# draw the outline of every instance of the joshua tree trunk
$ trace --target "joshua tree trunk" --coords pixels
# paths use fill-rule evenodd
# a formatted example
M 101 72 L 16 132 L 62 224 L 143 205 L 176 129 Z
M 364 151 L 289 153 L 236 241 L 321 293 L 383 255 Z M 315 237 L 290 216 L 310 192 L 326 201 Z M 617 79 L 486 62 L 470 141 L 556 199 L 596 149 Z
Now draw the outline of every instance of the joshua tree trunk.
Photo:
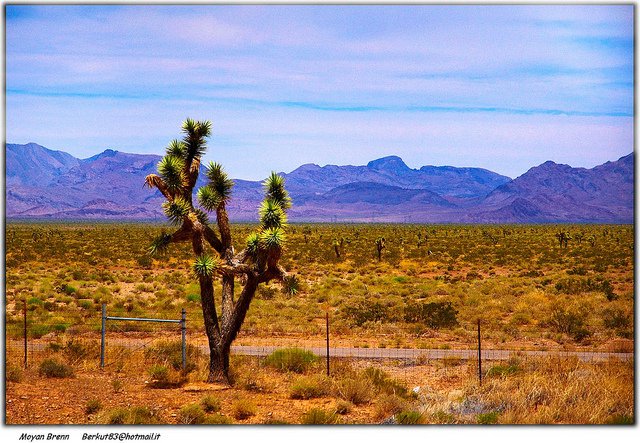
M 199 205 L 209 212 L 215 213 L 219 236 L 210 226 L 207 214 L 193 206 L 193 191 L 200 169 L 200 158 L 206 149 L 206 139 L 210 132 L 210 122 L 198 122 L 188 119 L 183 124 L 183 141 L 174 140 L 168 147 L 166 156 L 158 164 L 159 175 L 152 174 L 146 177 L 146 184 L 159 190 L 167 200 L 163 205 L 164 212 L 173 224 L 180 226 L 178 230 L 172 234 L 163 233 L 153 241 L 149 249 L 150 254 L 164 253 L 170 243 L 191 241 L 196 259 L 192 267 L 193 271 L 199 282 L 205 331 L 209 342 L 210 358 L 208 381 L 229 383 L 229 359 L 230 347 L 240 330 L 259 284 L 275 279 L 285 283 L 285 289 L 294 295 L 298 291 L 297 278 L 288 275 L 278 264 L 283 248 L 286 223 L 286 211 L 291 205 L 283 178 L 274 173 L 264 182 L 266 195 L 259 211 L 261 224 L 257 231 L 247 238 L 245 249 L 236 254 L 233 247 L 230 226 L 226 208 L 233 184 L 219 164 L 210 163 L 206 169 L 209 183 L 197 191 Z M 214 291 L 214 278 L 219 278 L 222 285 L 220 309 L 218 313 Z M 235 280 L 237 276 L 244 285 L 236 301 L 235 295 Z M 213 249 L 213 255 L 209 255 L 207 248 Z

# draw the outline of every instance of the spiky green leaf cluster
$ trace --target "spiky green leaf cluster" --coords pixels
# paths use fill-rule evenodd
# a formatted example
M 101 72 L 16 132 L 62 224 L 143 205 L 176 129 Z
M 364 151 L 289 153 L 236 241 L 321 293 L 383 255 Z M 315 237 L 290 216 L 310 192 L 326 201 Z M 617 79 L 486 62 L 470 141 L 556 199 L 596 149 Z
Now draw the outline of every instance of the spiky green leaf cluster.
M 179 157 L 171 155 L 165 155 L 158 164 L 158 172 L 170 191 L 174 192 L 182 188 L 184 181 L 184 175 L 183 171 L 184 165 L 184 161 Z
M 221 202 L 227 202 L 231 195 L 231 191 L 234 184 L 233 180 L 230 179 L 220 164 L 215 162 L 210 162 L 206 169 L 207 169 L 206 174 L 210 182 L 208 186 L 216 193 Z
M 185 158 L 187 148 L 183 142 L 176 139 L 177 140 L 172 140 L 169 144 L 166 149 L 166 155 L 176 157 L 181 159 Z
M 194 211 L 199 222 L 204 225 L 208 225 L 209 221 L 208 214 L 203 211 L 199 209 L 196 208 Z
M 300 283 L 298 278 L 294 275 L 288 275 L 283 279 L 283 283 L 282 290 L 286 295 L 294 296 L 298 294 L 300 290 Z
M 253 256 L 256 255 L 260 247 L 260 237 L 258 233 L 252 233 L 247 237 L 246 242 L 246 249 L 249 254 Z
M 206 142 L 205 138 L 209 136 L 211 131 L 211 121 L 196 121 L 188 117 L 183 123 L 182 127 L 182 131 L 185 135 L 182 141 L 186 148 L 185 159 L 188 163 L 195 158 L 200 158 L 206 150 Z
M 198 191 L 197 194 L 198 201 L 202 207 L 208 211 L 213 211 L 219 206 L 222 201 L 220 197 L 215 190 L 213 190 L 209 185 L 201 187 Z
M 259 212 L 262 229 L 279 228 L 286 226 L 287 219 L 286 214 L 279 203 L 270 198 L 265 199 L 260 206 Z
M 285 211 L 291 207 L 291 200 L 284 186 L 285 178 L 272 171 L 270 175 L 263 183 L 264 188 L 265 186 L 266 198 L 278 203 L 284 211 Z
M 153 255 L 162 254 L 166 251 L 171 241 L 171 235 L 164 232 L 152 240 L 151 244 L 148 249 L 149 255 Z
M 270 228 L 264 230 L 259 234 L 259 238 L 260 246 L 267 250 L 272 249 L 278 249 L 283 247 L 286 240 L 284 230 L 281 228 Z
M 192 270 L 197 277 L 212 277 L 219 265 L 219 261 L 214 257 L 210 256 L 206 254 L 204 254 L 197 257 L 197 258 L 192 266 Z
M 187 201 L 181 197 L 176 197 L 173 201 L 169 201 L 165 202 L 162 206 L 165 214 L 170 221 L 172 223 L 177 225 L 181 223 L 186 215 L 190 212 L 191 206 L 188 201 Z

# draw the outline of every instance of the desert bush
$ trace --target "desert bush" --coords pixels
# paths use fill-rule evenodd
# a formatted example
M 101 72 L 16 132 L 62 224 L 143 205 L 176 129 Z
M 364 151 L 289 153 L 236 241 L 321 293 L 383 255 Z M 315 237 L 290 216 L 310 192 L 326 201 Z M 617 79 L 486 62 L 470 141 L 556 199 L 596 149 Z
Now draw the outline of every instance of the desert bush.
M 51 378 L 65 378 L 73 376 L 73 371 L 71 367 L 63 363 L 53 359 L 46 359 L 41 362 L 39 369 L 39 374 L 46 377 Z
M 316 425 L 335 424 L 337 420 L 336 414 L 328 412 L 322 409 L 318 408 L 312 408 L 303 414 L 301 420 L 301 424 L 310 425 Z
M 85 342 L 78 340 L 72 338 L 66 342 L 62 348 L 62 352 L 69 362 L 76 364 L 91 357 L 96 357 L 100 354 L 97 342 Z
M 379 396 L 376 402 L 375 412 L 375 416 L 377 419 L 381 419 L 392 416 L 406 409 L 408 405 L 407 406 L 407 401 L 393 394 L 384 394 Z
M 500 413 L 493 411 L 491 412 L 490 412 L 478 414 L 477 419 L 477 423 L 480 424 L 497 424 Z
M 201 406 L 197 404 L 190 404 L 182 407 L 179 412 L 178 419 L 181 424 L 202 424 L 206 421 L 206 416 L 205 412 Z
M 205 412 L 210 413 L 219 412 L 221 408 L 221 402 L 219 398 L 211 395 L 207 395 L 201 399 L 200 403 Z
M 579 308 L 564 308 L 561 306 L 553 306 L 548 323 L 555 331 L 569 335 L 577 341 L 581 341 L 591 335 L 590 331 L 586 328 L 586 320 L 589 312 L 585 309 Z
M 404 397 L 408 396 L 409 392 L 406 386 L 396 380 L 391 378 L 386 372 L 378 368 L 370 366 L 364 370 L 363 375 L 372 382 L 373 385 L 379 393 L 382 393 Z
M 432 302 L 430 303 L 410 303 L 405 306 L 404 313 L 405 321 L 415 323 L 422 323 L 429 327 L 434 329 L 455 327 L 458 323 L 457 318 L 458 311 L 452 306 L 451 302 Z
M 318 361 L 318 357 L 310 351 L 297 348 L 284 348 L 275 351 L 266 358 L 265 364 L 283 372 L 290 372 L 303 373 L 307 371 L 312 365 Z
M 147 371 L 148 375 L 152 379 L 152 383 L 165 384 L 169 382 L 169 367 L 162 365 L 154 365 L 149 367 Z
M 23 375 L 23 371 L 21 370 L 23 369 L 18 366 L 8 363 L 7 362 L 6 369 L 6 380 L 10 382 L 18 383 L 22 381 Z
M 105 412 L 101 418 L 100 422 L 107 424 L 122 425 L 122 424 L 141 425 L 146 425 L 161 424 L 162 422 L 156 414 L 147 407 L 137 406 L 126 408 L 118 408 Z
M 231 418 L 224 415 L 217 413 L 213 413 L 215 414 L 207 415 L 205 419 L 204 424 L 218 425 L 222 425 L 233 424 L 233 420 Z
M 174 370 L 166 365 L 154 365 L 148 368 L 147 372 L 151 380 L 148 387 L 161 389 L 166 388 L 173 388 L 181 386 L 186 382 L 186 378 L 185 374 Z
M 297 378 L 290 387 L 290 397 L 293 399 L 306 399 L 322 397 L 328 394 L 330 390 L 330 380 L 326 376 L 318 375 L 314 375 L 312 376 L 305 376 Z
M 232 416 L 238 420 L 244 420 L 255 415 L 257 411 L 257 408 L 254 402 L 249 399 L 237 399 L 232 405 Z
M 520 371 L 520 367 L 516 364 L 498 364 L 493 366 L 487 371 L 486 376 L 489 377 L 503 377 L 511 375 L 516 373 Z
M 409 411 L 402 411 L 398 413 L 394 416 L 397 424 L 404 425 L 409 425 L 422 424 L 424 421 L 424 417 L 420 412 L 411 410 Z
M 388 308 L 379 302 L 366 299 L 364 299 L 345 306 L 342 311 L 345 319 L 355 326 L 361 326 L 367 322 L 382 322 L 388 320 Z
M 178 371 L 182 371 L 182 342 L 179 340 L 167 340 L 165 341 L 160 341 L 145 349 L 145 358 L 160 363 L 168 364 L 174 369 Z M 202 352 L 195 345 L 187 344 L 186 353 L 186 373 L 191 372 L 197 368 L 197 363 L 202 356 Z
M 609 280 L 601 276 L 589 277 L 585 278 L 575 277 L 571 276 L 560 280 L 554 285 L 558 292 L 569 294 L 579 294 L 584 292 L 597 291 L 603 292 L 609 301 L 613 300 L 617 297 L 613 291 L 613 286 Z
M 619 330 L 623 330 L 629 328 L 632 323 L 631 317 L 623 310 L 617 307 L 613 307 L 611 308 L 605 308 L 602 312 L 602 318 L 604 326 L 609 329 Z
M 343 399 L 349 401 L 355 405 L 359 405 L 369 403 L 373 396 L 373 387 L 371 381 L 365 377 L 347 377 L 337 381 L 335 384 L 335 389 L 338 396 Z
M 353 405 L 350 401 L 340 400 L 336 403 L 334 411 L 336 414 L 345 415 L 350 413 L 353 407 Z
M 98 399 L 91 399 L 89 400 L 88 400 L 85 406 L 85 410 L 86 414 L 93 414 L 101 410 L 103 406 L 102 405 L 101 401 Z

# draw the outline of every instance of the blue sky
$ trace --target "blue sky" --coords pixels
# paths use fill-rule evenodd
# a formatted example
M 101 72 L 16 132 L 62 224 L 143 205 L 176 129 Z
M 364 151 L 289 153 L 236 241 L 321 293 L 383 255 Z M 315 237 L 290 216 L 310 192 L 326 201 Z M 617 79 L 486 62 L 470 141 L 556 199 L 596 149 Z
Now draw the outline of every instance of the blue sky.
M 633 5 L 372 6 L 356 5 L 326 6 L 258 5 L 215 6 L 113 5 L 6 6 L 6 141 L 12 143 L 34 142 L 84 158 L 110 148 L 128 152 L 161 154 L 169 140 L 180 136 L 180 122 L 187 117 L 212 120 L 214 129 L 206 159 L 220 161 L 234 178 L 262 179 L 272 170 L 287 172 L 304 163 L 358 165 L 386 155 L 400 155 L 411 168 L 426 165 L 480 166 L 514 178 L 546 160 L 589 168 L 633 151 Z

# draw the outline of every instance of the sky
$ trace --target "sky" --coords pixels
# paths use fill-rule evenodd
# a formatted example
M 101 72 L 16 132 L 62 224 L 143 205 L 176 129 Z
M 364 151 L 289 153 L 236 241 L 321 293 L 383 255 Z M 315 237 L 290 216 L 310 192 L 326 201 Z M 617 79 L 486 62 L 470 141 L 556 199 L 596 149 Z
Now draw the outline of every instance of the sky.
M 85 159 L 108 148 L 126 152 L 162 154 L 170 140 L 181 137 L 180 124 L 186 117 L 212 121 L 213 129 L 205 159 L 221 162 L 233 178 L 263 179 L 271 170 L 288 172 L 305 163 L 361 165 L 387 155 L 399 155 L 409 166 L 438 165 L 482 167 L 514 178 L 547 160 L 588 168 L 624 156 L 633 151 L 633 5 L 413 5 L 321 5 L 175 5 L 5 5 L 6 135 L 7 143 L 35 143 Z

